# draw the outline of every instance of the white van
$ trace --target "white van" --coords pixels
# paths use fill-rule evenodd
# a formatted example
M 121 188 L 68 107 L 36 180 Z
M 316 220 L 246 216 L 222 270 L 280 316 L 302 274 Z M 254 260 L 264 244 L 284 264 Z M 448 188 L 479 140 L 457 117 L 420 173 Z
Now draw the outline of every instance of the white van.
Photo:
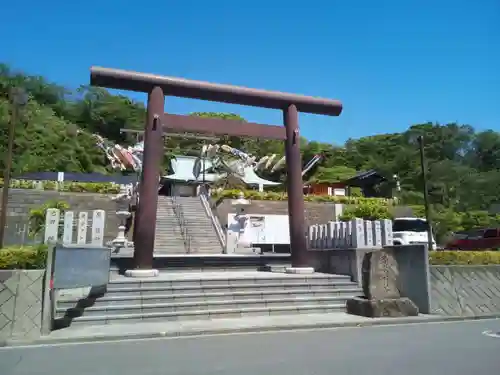
M 402 217 L 393 219 L 393 241 L 394 245 L 426 244 L 428 244 L 428 224 L 426 220 L 427 219 L 410 217 Z M 433 248 L 436 249 L 436 242 L 433 237 Z

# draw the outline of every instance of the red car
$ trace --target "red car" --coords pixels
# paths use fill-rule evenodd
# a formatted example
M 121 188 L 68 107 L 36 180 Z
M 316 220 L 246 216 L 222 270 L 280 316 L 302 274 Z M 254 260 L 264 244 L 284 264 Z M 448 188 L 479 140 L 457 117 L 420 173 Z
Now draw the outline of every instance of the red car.
M 487 229 L 482 229 L 464 232 L 457 232 L 452 240 L 446 245 L 445 249 L 456 250 L 479 250 L 500 249 L 500 228 L 489 228 Z

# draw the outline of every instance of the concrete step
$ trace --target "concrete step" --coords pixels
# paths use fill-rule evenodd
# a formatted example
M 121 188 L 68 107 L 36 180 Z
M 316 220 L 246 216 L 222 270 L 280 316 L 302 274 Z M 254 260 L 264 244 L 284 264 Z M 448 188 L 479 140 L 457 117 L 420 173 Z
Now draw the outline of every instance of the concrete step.
M 124 324 L 138 322 L 172 321 L 195 320 L 204 320 L 222 318 L 232 318 L 254 316 L 283 315 L 296 314 L 313 314 L 322 313 L 341 312 L 345 311 L 345 303 L 319 304 L 309 305 L 308 304 L 287 306 L 269 307 L 263 307 L 231 308 L 207 310 L 198 310 L 178 312 L 140 312 L 125 314 L 109 314 L 103 310 L 103 315 L 89 316 L 67 317 L 71 322 L 71 326 L 78 326 L 106 324 Z
M 158 251 L 168 251 L 175 250 L 184 249 L 185 247 L 184 241 L 177 241 L 175 242 L 155 242 L 155 249 Z
M 294 291 L 308 289 L 312 291 L 329 289 L 332 290 L 357 287 L 357 284 L 352 282 L 348 276 L 340 276 L 337 278 L 322 278 L 308 279 L 304 277 L 298 277 L 282 278 L 278 277 L 272 278 L 244 279 L 188 279 L 184 280 L 180 279 L 168 280 L 145 281 L 139 282 L 134 280 L 120 281 L 112 280 L 108 286 L 108 294 L 124 293 L 151 294 L 159 294 L 160 291 L 173 294 L 198 293 L 209 293 L 225 291 L 229 288 L 231 292 L 249 292 L 278 291 L 287 290 Z
M 325 291 L 332 292 L 339 290 L 352 290 L 353 292 L 360 291 L 356 284 L 350 282 L 340 283 L 334 285 L 323 283 L 302 283 L 294 285 L 285 285 L 277 283 L 262 284 L 258 285 L 254 284 L 244 284 L 230 287 L 230 293 L 253 293 L 257 294 L 261 293 L 280 293 L 285 291 L 291 293 L 299 292 L 306 289 L 312 293 Z M 228 286 L 218 285 L 209 285 L 211 286 L 193 287 L 182 287 L 152 286 L 139 288 L 135 287 L 110 288 L 107 292 L 106 296 L 141 296 L 152 295 L 171 294 L 175 295 L 180 294 L 199 294 L 224 293 L 228 293 Z
M 95 300 L 91 299 L 82 300 L 74 299 L 70 300 L 58 301 L 56 308 L 66 310 L 77 306 L 81 308 L 115 306 L 147 305 L 156 304 L 174 304 L 197 303 L 206 303 L 224 301 L 232 301 L 236 303 L 241 300 L 256 301 L 281 300 L 301 300 L 309 298 L 328 298 L 332 297 L 345 298 L 350 298 L 363 292 L 358 288 L 344 288 L 346 289 L 323 290 L 312 291 L 308 289 L 304 289 L 292 291 L 287 290 L 271 291 L 255 291 L 227 292 L 172 294 L 133 295 L 113 296 L 106 296 Z
M 188 302 L 154 303 L 146 303 L 146 301 L 139 301 L 143 303 L 128 305 L 103 305 L 93 306 L 86 308 L 71 308 L 69 309 L 60 307 L 56 308 L 56 319 L 69 315 L 74 317 L 83 316 L 100 316 L 105 315 L 109 316 L 129 314 L 146 313 L 178 313 L 183 314 L 187 312 L 204 312 L 214 310 L 235 310 L 249 308 L 280 308 L 308 306 L 316 306 L 321 307 L 327 305 L 345 304 L 348 297 L 337 296 L 319 297 L 307 297 L 300 298 L 254 299 L 228 300 L 216 300 Z

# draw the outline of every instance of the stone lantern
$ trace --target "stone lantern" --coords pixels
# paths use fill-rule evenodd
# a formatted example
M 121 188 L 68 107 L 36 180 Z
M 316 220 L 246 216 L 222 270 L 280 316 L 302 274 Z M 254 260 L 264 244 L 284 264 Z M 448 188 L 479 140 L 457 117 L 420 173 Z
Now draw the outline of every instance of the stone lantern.
M 113 249 L 113 252 L 117 253 L 123 248 L 127 249 L 134 246 L 133 242 L 129 241 L 125 236 L 126 224 L 127 219 L 131 216 L 131 212 L 129 211 L 130 203 L 132 200 L 132 185 L 121 185 L 119 194 L 112 198 L 117 206 L 116 210 L 116 214 L 119 218 L 119 222 L 118 233 L 115 239 L 107 243 L 107 246 Z
M 245 232 L 249 222 L 249 215 L 245 211 L 246 208 L 251 205 L 250 201 L 244 197 L 244 193 L 240 192 L 237 199 L 233 200 L 231 204 L 235 210 L 234 225 L 231 226 L 231 230 L 228 230 L 226 244 L 227 248 L 225 252 L 229 253 L 240 252 L 240 250 L 253 250 L 251 247 L 251 241 Z

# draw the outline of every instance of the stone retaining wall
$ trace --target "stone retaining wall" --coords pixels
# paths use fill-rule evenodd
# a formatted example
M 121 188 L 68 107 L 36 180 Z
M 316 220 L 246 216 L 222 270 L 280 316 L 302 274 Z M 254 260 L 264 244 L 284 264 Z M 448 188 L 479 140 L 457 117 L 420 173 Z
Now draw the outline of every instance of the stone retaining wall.
M 111 199 L 113 195 L 90 193 L 81 193 L 50 191 L 28 189 L 10 189 L 7 216 L 7 224 L 5 242 L 7 245 L 14 244 L 31 243 L 31 239 L 22 231 L 27 229 L 29 215 L 29 211 L 40 206 L 49 201 L 63 201 L 69 204 L 71 210 L 76 211 L 91 211 L 97 209 L 101 209 L 106 211 L 106 220 L 104 242 L 109 241 L 116 237 L 119 222 L 115 214 L 116 208 L 115 204 Z M 0 201 L 2 190 L 0 187 Z
M 43 285 L 45 270 L 0 270 L 0 346 L 3 341 L 11 339 L 31 339 L 41 336 L 42 320 L 42 299 Z
M 489 266 L 430 266 L 431 286 L 431 309 L 432 313 L 441 315 L 462 316 L 476 316 L 496 314 L 500 314 L 500 266 L 495 265 Z

